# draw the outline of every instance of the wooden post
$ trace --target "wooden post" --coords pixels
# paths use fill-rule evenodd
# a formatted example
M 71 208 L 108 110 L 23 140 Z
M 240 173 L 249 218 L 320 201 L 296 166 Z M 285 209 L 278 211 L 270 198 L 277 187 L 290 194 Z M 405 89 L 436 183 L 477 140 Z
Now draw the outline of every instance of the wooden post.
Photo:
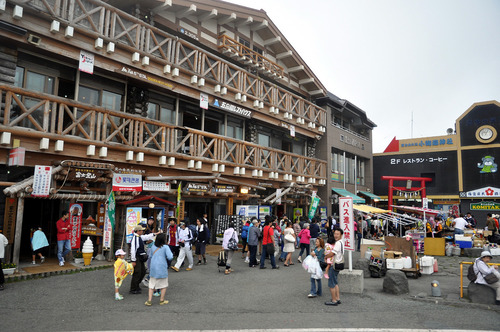
M 17 210 L 17 214 L 16 225 L 14 242 L 13 257 L 13 263 L 17 265 L 18 267 L 19 263 L 20 249 L 21 243 L 22 225 L 23 221 L 24 207 L 24 198 L 19 197 L 21 198 L 18 198 Z
M 233 215 L 233 197 L 228 197 L 227 202 L 227 208 L 226 206 L 227 211 L 227 215 Z

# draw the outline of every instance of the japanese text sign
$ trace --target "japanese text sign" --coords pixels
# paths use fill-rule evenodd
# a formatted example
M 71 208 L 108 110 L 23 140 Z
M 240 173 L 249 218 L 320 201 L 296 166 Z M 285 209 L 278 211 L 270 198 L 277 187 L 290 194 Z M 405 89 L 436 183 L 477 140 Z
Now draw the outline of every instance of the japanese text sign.
M 36 165 L 35 168 L 33 185 L 32 187 L 33 189 L 32 196 L 39 197 L 48 197 L 50 193 L 51 176 L 52 170 L 52 166 L 44 166 Z
M 81 239 L 81 229 L 83 210 L 83 204 L 71 204 L 69 209 L 70 213 L 70 223 L 72 226 L 70 234 L 70 241 L 72 249 L 80 249 Z
M 354 235 L 355 237 L 354 230 L 353 201 L 352 197 L 339 197 L 340 226 L 344 233 L 343 236 L 344 240 L 345 250 L 355 251 Z
M 119 174 L 115 173 L 113 176 L 113 187 L 112 191 L 138 191 L 138 192 L 142 191 L 142 175 L 130 174 Z

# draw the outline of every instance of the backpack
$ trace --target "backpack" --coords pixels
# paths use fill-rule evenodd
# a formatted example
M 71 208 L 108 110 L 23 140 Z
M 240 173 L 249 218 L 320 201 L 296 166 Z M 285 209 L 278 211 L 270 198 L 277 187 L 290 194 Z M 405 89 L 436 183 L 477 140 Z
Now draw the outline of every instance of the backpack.
M 470 265 L 468 269 L 467 276 L 467 278 L 470 280 L 468 281 L 475 282 L 477 278 L 477 277 L 476 273 L 474 271 L 474 264 Z
M 226 266 L 227 259 L 226 254 L 227 253 L 223 250 L 219 252 L 217 263 L 218 266 Z
M 198 236 L 198 231 L 197 233 L 196 225 L 191 225 L 193 224 L 189 225 L 188 224 L 188 228 L 191 232 L 192 238 L 191 242 L 192 244 L 195 243 L 196 240 Z
M 247 239 L 248 235 L 249 226 L 245 225 L 242 228 L 241 237 L 245 239 Z

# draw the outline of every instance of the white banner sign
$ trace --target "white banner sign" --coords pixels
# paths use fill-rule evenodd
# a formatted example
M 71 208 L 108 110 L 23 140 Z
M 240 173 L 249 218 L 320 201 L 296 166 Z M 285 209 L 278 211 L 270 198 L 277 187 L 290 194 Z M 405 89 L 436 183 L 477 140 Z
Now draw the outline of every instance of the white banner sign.
M 114 173 L 113 178 L 113 187 L 112 191 L 138 191 L 138 192 L 142 191 L 142 175 L 130 174 L 120 174 Z
M 171 187 L 169 182 L 151 181 L 143 181 L 143 191 L 151 191 L 166 192 L 170 191 Z
M 275 203 L 278 205 L 282 204 L 281 195 L 282 197 L 282 190 L 283 189 L 279 188 L 277 189 L 276 190 L 276 195 L 277 199 Z
M 93 74 L 94 64 L 94 54 L 81 50 L 80 54 L 79 69 L 80 71 L 85 72 L 91 74 Z
M 32 196 L 39 197 L 48 197 L 50 193 L 51 176 L 52 170 L 52 166 L 47 166 L 35 165 L 34 176 Z
M 340 226 L 344 233 L 343 235 L 344 243 L 344 247 L 346 250 L 355 251 L 355 242 L 354 238 L 355 234 L 354 229 L 353 201 L 352 197 L 339 197 Z
M 207 110 L 209 105 L 209 98 L 208 94 L 202 93 L 200 93 L 200 108 Z

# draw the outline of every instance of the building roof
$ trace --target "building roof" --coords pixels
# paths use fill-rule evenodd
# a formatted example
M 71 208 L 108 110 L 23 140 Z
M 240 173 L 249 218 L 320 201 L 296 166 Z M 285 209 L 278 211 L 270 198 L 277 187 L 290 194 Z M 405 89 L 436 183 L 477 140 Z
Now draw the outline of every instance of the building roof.
M 377 126 L 377 125 L 368 118 L 365 111 L 364 111 L 346 99 L 342 99 L 331 92 L 328 91 L 326 97 L 319 98 L 316 100 L 317 104 L 321 106 L 324 105 L 328 105 L 337 109 L 343 112 L 345 111 L 350 112 L 362 121 L 362 123 L 372 129 Z

